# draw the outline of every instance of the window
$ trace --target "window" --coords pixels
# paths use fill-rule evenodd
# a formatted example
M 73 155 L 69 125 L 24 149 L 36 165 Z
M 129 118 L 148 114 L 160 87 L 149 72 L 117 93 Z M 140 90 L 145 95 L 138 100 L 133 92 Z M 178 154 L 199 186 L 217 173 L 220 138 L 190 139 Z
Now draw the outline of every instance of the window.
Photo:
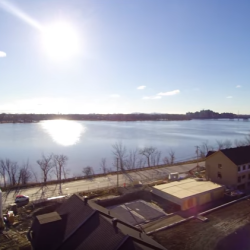
M 245 175 L 243 175 L 242 178 L 243 180 L 245 177 Z
M 243 166 L 243 170 L 246 170 L 246 166 L 244 164 Z
M 239 166 L 238 168 L 238 172 L 240 172 L 241 171 L 241 167 Z
M 221 169 L 222 169 L 222 164 L 218 164 L 218 168 Z
M 242 182 L 241 181 L 241 176 L 239 176 L 238 179 L 238 183 Z
M 221 172 L 218 172 L 218 178 L 222 179 L 222 177 Z

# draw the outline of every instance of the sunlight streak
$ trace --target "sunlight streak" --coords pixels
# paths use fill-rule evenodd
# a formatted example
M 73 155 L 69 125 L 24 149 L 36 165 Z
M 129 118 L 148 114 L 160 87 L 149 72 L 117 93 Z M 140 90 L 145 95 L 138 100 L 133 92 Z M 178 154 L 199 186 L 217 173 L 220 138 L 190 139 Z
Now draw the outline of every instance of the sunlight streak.
M 82 134 L 85 133 L 86 129 L 87 128 L 83 127 L 80 123 L 74 121 L 64 120 L 50 120 L 52 121 L 47 121 L 41 122 L 41 125 L 44 130 L 48 133 L 55 142 L 61 145 L 66 146 L 70 146 L 75 144 L 79 141 Z
M 8 12 L 18 17 L 27 23 L 36 28 L 40 30 L 42 30 L 42 25 L 40 25 L 37 21 L 33 19 L 16 7 L 8 2 L 7 2 L 4 0 L 0 0 L 0 8 L 2 7 L 4 9 Z

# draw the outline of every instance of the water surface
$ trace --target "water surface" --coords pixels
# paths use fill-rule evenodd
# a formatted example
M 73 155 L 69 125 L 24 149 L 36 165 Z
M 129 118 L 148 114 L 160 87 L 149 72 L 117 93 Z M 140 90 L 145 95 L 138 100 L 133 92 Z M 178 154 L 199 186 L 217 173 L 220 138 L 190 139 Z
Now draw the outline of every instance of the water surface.
M 0 158 L 9 158 L 21 164 L 28 159 L 33 167 L 38 172 L 38 166 L 36 162 L 42 155 L 51 153 L 67 155 L 69 159 L 68 164 L 72 175 L 79 174 L 84 166 L 92 166 L 96 172 L 100 172 L 100 162 L 102 158 L 107 158 L 108 165 L 112 166 L 113 157 L 112 152 L 112 144 L 121 141 L 128 149 L 142 148 L 146 146 L 153 146 L 162 152 L 162 157 L 168 154 L 170 149 L 176 152 L 176 160 L 181 160 L 188 159 L 195 156 L 196 146 L 201 144 L 206 141 L 210 144 L 216 146 L 216 140 L 242 140 L 246 135 L 250 133 L 250 122 L 241 120 L 202 120 L 180 121 L 153 121 L 131 122 L 88 121 L 76 121 L 53 120 L 34 123 L 0 124 Z

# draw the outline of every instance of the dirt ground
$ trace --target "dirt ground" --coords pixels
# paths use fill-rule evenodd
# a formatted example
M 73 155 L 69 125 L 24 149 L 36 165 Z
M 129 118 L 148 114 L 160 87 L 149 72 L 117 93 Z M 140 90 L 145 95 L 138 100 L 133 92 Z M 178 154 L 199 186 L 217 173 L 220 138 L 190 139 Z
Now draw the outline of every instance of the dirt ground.
M 31 249 L 30 244 L 26 237 L 28 231 L 32 223 L 34 216 L 45 213 L 48 213 L 53 211 L 62 203 L 58 202 L 47 202 L 49 203 L 40 204 L 36 206 L 28 205 L 20 207 L 17 208 L 17 214 L 14 218 L 14 223 L 11 225 L 6 226 L 4 230 L 0 233 L 0 250 L 22 250 Z M 7 214 L 7 210 L 3 212 Z
M 174 227 L 155 233 L 152 235 L 154 239 L 168 249 L 175 250 L 183 249 L 188 250 L 201 250 L 199 249 L 207 250 L 215 249 L 218 250 L 243 250 L 250 249 L 250 200 L 244 200 L 210 213 L 211 214 L 203 215 L 208 218 L 208 222 L 202 222 L 197 219 L 190 220 Z

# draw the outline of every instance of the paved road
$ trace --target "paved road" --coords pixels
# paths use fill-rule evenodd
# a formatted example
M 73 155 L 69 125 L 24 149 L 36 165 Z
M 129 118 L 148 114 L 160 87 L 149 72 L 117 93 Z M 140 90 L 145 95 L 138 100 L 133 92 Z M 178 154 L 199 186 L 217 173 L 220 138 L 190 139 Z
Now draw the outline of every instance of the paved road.
M 129 185 L 134 181 L 140 181 L 144 184 L 146 184 L 156 180 L 164 179 L 171 173 L 179 172 L 181 174 L 185 174 L 190 170 L 197 166 L 197 162 L 192 164 L 188 164 L 169 167 L 148 170 L 136 171 L 138 172 L 120 174 L 118 177 L 119 181 L 119 186 L 123 186 L 124 184 Z M 69 182 L 62 185 L 62 195 L 69 195 L 77 192 L 84 191 L 93 190 L 101 188 L 107 188 L 112 187 L 117 185 L 117 175 L 107 175 L 107 176 L 90 179 L 86 179 L 75 181 Z M 17 194 L 21 194 L 26 195 L 30 197 L 30 201 L 35 201 L 51 197 L 55 197 L 60 195 L 59 188 L 59 183 L 54 185 L 50 185 L 44 188 L 40 187 L 27 188 L 20 190 L 7 192 L 3 192 L 3 207 L 7 206 L 13 202 Z M 200 162 L 199 165 L 204 166 L 204 162 Z

